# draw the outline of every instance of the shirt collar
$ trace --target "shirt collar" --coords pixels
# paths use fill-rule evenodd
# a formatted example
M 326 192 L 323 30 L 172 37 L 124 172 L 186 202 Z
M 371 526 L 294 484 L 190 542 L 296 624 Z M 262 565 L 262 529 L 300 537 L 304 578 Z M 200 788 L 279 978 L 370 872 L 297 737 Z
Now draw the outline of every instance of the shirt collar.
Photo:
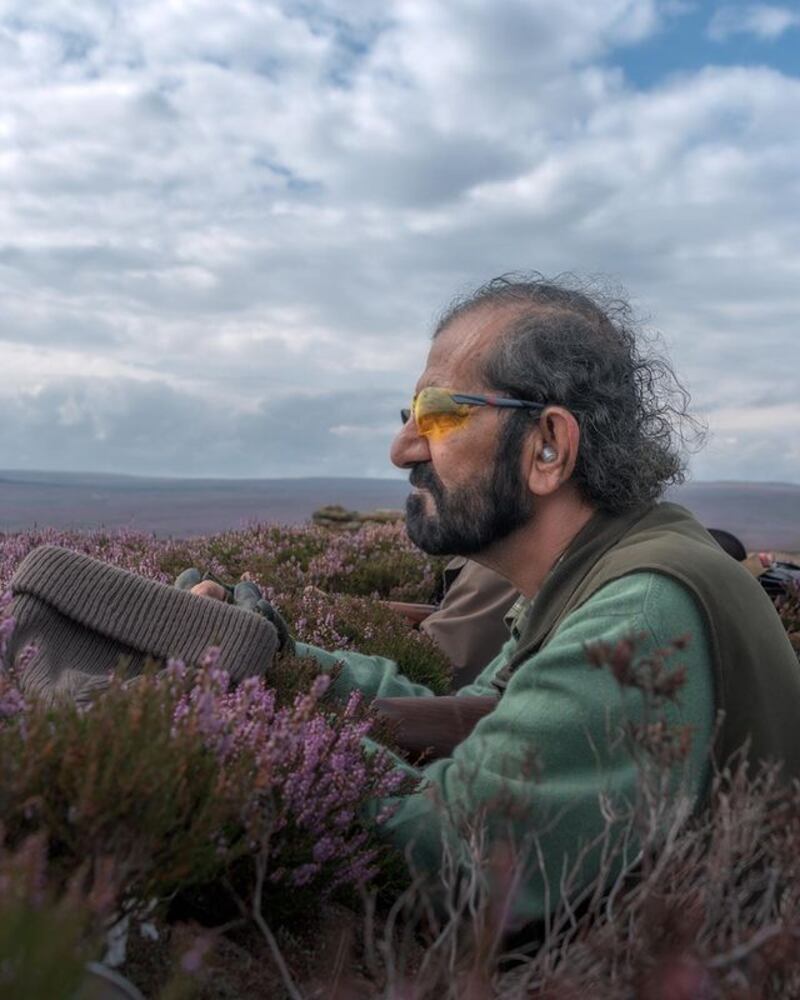
M 504 622 L 509 631 L 514 638 L 518 639 L 521 633 L 527 611 L 533 604 L 535 598 L 526 598 L 521 594 L 504 616 Z
M 514 603 L 505 614 L 504 623 L 513 637 L 519 639 L 528 616 L 531 612 L 536 599 L 535 593 L 530 599 L 520 594 Z M 548 572 L 548 577 L 562 561 L 565 553 L 562 553 Z

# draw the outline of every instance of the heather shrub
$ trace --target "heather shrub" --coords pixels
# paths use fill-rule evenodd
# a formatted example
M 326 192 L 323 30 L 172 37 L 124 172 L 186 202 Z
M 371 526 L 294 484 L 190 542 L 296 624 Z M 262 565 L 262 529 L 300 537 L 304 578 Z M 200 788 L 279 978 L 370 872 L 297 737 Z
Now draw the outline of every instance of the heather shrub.
M 161 569 L 160 562 L 167 543 L 148 534 L 121 530 L 111 533 L 103 531 L 89 532 L 40 529 L 34 531 L 11 534 L 0 534 L 0 590 L 5 591 L 18 564 L 33 549 L 45 544 L 61 546 L 107 562 L 148 578 L 168 582 L 171 578 Z
M 507 923 L 515 888 L 537 857 L 538 832 L 533 821 L 527 844 L 493 842 L 479 818 L 462 830 L 467 863 L 445 851 L 441 870 L 447 886 L 447 905 L 433 909 L 416 879 L 377 923 L 374 910 L 366 906 L 364 956 L 351 952 L 349 969 L 363 959 L 370 969 L 375 995 L 445 999 L 496 997 L 505 1000 L 570 1000 L 588 996 L 602 1000 L 722 1000 L 726 998 L 786 1000 L 800 993 L 800 785 L 784 781 L 777 766 L 768 762 L 754 769 L 741 754 L 714 771 L 705 808 L 695 810 L 674 779 L 690 749 L 691 732 L 665 723 L 664 708 L 679 696 L 683 680 L 681 669 L 666 669 L 685 643 L 679 638 L 670 647 L 639 658 L 633 639 L 611 647 L 598 644 L 586 649 L 591 666 L 612 672 L 621 687 L 637 689 L 643 703 L 643 722 L 626 724 L 609 737 L 626 740 L 640 771 L 640 795 L 627 805 L 603 799 L 598 803 L 606 825 L 596 841 L 585 843 L 559 874 L 560 900 L 544 923 L 519 930 Z M 580 868 L 587 852 L 597 852 L 601 862 L 597 878 L 585 885 Z M 342 996 L 359 984 L 354 973 L 342 977 Z
M 426 685 L 439 695 L 449 691 L 452 681 L 452 666 L 437 645 L 424 633 L 410 628 L 404 619 L 385 605 L 372 599 L 342 594 L 330 594 L 308 587 L 302 594 L 281 597 L 279 605 L 287 620 L 293 623 L 294 634 L 297 639 L 328 650 L 351 649 L 369 655 L 381 655 L 397 661 L 402 673 L 413 681 Z
M 283 527 L 258 523 L 212 536 L 179 540 L 161 539 L 142 533 L 120 531 L 115 533 L 42 530 L 0 536 L 0 587 L 5 590 L 17 564 L 34 548 L 42 544 L 58 545 L 101 559 L 119 567 L 162 582 L 172 581 L 182 570 L 191 565 L 233 581 L 249 571 L 255 580 L 277 593 L 297 593 L 310 584 L 327 591 L 391 599 L 427 602 L 435 598 L 446 559 L 425 555 L 410 542 L 402 525 L 368 525 L 354 533 L 336 533 L 315 525 Z
M 74 997 L 84 975 L 84 962 L 98 955 L 100 945 L 99 920 L 109 902 L 107 887 L 102 884 L 102 873 L 89 885 L 86 869 L 79 871 L 68 886 L 57 890 L 48 876 L 48 848 L 45 834 L 39 833 L 25 838 L 14 851 L 0 844 L 0 995 L 4 997 L 46 998 L 69 1000 Z
M 343 533 L 332 535 L 324 551 L 309 561 L 307 568 L 307 583 L 331 592 L 376 597 L 387 600 L 427 602 L 433 600 L 446 560 L 426 555 L 410 543 L 403 524 L 368 525 L 352 535 Z
M 784 597 L 777 599 L 776 604 L 777 609 L 792 644 L 800 659 L 800 586 L 796 586 Z
M 256 523 L 245 530 L 228 532 L 206 539 L 187 540 L 165 546 L 159 558 L 159 571 L 171 579 L 190 564 L 232 580 L 248 571 L 256 581 L 278 594 L 296 593 L 311 585 L 328 592 L 351 594 L 386 599 L 428 602 L 434 598 L 446 559 L 425 555 L 409 541 L 402 525 L 368 525 L 356 532 L 336 533 L 317 526 L 283 528 Z
M 292 526 L 284 527 L 257 523 L 240 530 L 233 530 L 210 536 L 170 543 L 165 547 L 160 559 L 160 568 L 171 578 L 191 564 L 227 579 L 236 580 L 245 572 L 250 572 L 253 576 L 283 590 L 293 591 L 305 585 L 305 575 L 310 559 L 324 552 L 330 538 L 329 534 L 321 529 Z
M 230 691 L 227 674 L 215 666 L 212 658 L 197 672 L 176 664 L 126 684 L 117 678 L 86 712 L 67 704 L 51 710 L 32 700 L 25 708 L 18 700 L 0 725 L 0 766 L 4 772 L 0 806 L 9 842 L 15 846 L 33 833 L 47 831 L 54 874 L 64 883 L 88 860 L 106 858 L 115 882 L 124 887 L 126 896 L 142 901 L 167 897 L 177 889 L 226 877 L 238 859 L 250 858 L 261 883 L 258 899 L 279 899 L 279 886 L 292 886 L 294 904 L 305 902 L 300 888 L 314 889 L 308 900 L 346 885 L 363 885 L 376 875 L 379 850 L 357 815 L 366 798 L 393 793 L 401 781 L 383 754 L 367 756 L 361 744 L 372 723 L 359 710 L 356 696 L 337 714 L 320 709 L 320 700 L 330 679 L 318 677 L 310 690 L 283 708 L 261 679 L 252 678 Z M 6 674 L 1 679 L 0 701 L 9 705 L 14 680 Z
M 303 695 L 310 689 L 320 672 L 318 662 L 310 657 L 297 656 L 287 651 L 275 656 L 269 668 L 268 685 L 274 693 L 278 707 L 290 706 L 298 696 Z M 336 701 L 329 699 L 326 704 L 326 709 L 334 713 L 338 711 L 340 707 Z M 332 679 L 337 675 L 337 669 L 331 672 Z
M 7 652 L 10 639 L 15 625 L 11 610 L 12 594 L 7 591 L 0 595 L 0 689 L 3 693 L 3 698 L 11 701 L 0 700 L 0 719 L 10 715 L 13 716 L 24 704 L 15 685 L 11 683 L 8 675 L 9 667 Z
M 117 879 L 139 898 L 165 895 L 184 882 L 207 877 L 246 848 L 238 814 L 243 804 L 247 773 L 243 767 L 221 770 L 192 726 L 174 727 L 173 714 L 186 682 L 149 676 L 127 687 L 118 679 L 86 713 L 68 704 L 51 711 L 34 700 L 24 710 L 0 727 L 0 759 L 4 776 L 0 791 L 0 809 L 9 839 L 15 844 L 34 831 L 47 830 L 55 871 L 65 880 L 87 858 L 111 857 Z
M 308 692 L 296 698 L 290 707 L 278 707 L 274 692 L 259 678 L 249 678 L 231 690 L 226 672 L 207 668 L 175 707 L 175 728 L 196 731 L 224 769 L 232 762 L 243 761 L 250 767 L 246 808 L 243 819 L 249 845 L 259 844 L 264 878 L 271 884 L 283 884 L 296 888 L 313 884 L 316 891 L 327 893 L 344 884 L 363 885 L 376 875 L 378 851 L 359 819 L 359 810 L 366 799 L 391 795 L 399 789 L 404 777 L 392 769 L 389 756 L 380 751 L 368 756 L 361 741 L 371 730 L 371 720 L 359 712 L 361 697 L 355 692 L 339 713 L 325 712 L 321 700 L 330 685 L 330 677 L 318 675 Z
M 458 866 L 446 855 L 443 865 L 450 893 L 446 910 L 433 910 L 416 882 L 382 913 L 365 906 L 363 956 L 353 945 L 342 975 L 341 996 L 356 995 L 358 965 L 368 964 L 372 987 L 366 996 L 409 996 L 442 1000 L 493 997 L 503 1000 L 716 1000 L 789 1000 L 800 995 L 800 789 L 780 781 L 775 768 L 767 765 L 754 773 L 737 761 L 714 777 L 707 809 L 689 818 L 686 809 L 661 810 L 649 819 L 644 811 L 614 816 L 598 844 L 604 860 L 599 879 L 581 888 L 575 866 L 562 872 L 563 900 L 544 923 L 508 935 L 506 921 L 510 902 L 527 860 L 503 843 L 490 846 L 480 825 L 471 829 L 465 839 L 470 858 Z M 641 851 L 631 849 L 634 827 L 643 844 Z
M 0 853 L 0 994 L 11 981 L 18 995 L 69 996 L 85 956 L 97 955 L 99 919 L 148 912 L 168 955 L 175 921 L 190 915 L 217 926 L 216 972 L 202 996 L 281 995 L 279 985 L 249 987 L 247 968 L 276 970 L 290 996 L 499 997 L 504 998 L 630 997 L 657 1000 L 800 996 L 800 789 L 782 784 L 774 767 L 749 773 L 735 761 L 714 776 L 707 810 L 695 814 L 672 791 L 692 734 L 662 722 L 661 709 L 680 694 L 680 670 L 663 671 L 664 661 L 681 653 L 679 640 L 659 657 L 640 660 L 633 644 L 587 649 L 588 660 L 646 699 L 645 722 L 620 732 L 641 767 L 641 795 L 625 809 L 601 801 L 608 828 L 591 848 L 602 856 L 601 877 L 586 887 L 576 867 L 562 873 L 563 900 L 545 925 L 508 936 L 509 899 L 538 842 L 532 828 L 528 856 L 487 838 L 479 825 L 467 833 L 467 865 L 444 859 L 450 892 L 444 908 L 433 908 L 413 873 L 409 886 L 401 858 L 382 847 L 358 814 L 369 797 L 402 791 L 386 760 L 364 756 L 362 737 L 377 734 L 365 706 L 331 700 L 313 662 L 288 654 L 275 659 L 267 683 L 253 679 L 232 691 L 212 654 L 199 673 L 176 665 L 126 686 L 117 680 L 87 713 L 25 704 L 8 672 L 0 673 L 0 809 L 7 843 Z M 411 678 L 445 692 L 450 669 L 430 641 L 408 627 L 375 597 L 427 600 L 439 566 L 411 548 L 400 528 L 385 525 L 338 536 L 323 529 L 255 526 L 211 538 L 174 542 L 133 534 L 40 532 L 0 537 L 0 580 L 6 585 L 18 560 L 38 543 L 62 544 L 155 579 L 168 580 L 190 564 L 232 580 L 249 570 L 287 616 L 299 640 L 391 656 Z M 137 943 L 125 971 L 153 996 L 169 978 L 169 958 L 150 981 L 143 971 L 157 945 L 133 934 Z M 778 610 L 797 647 L 800 630 L 800 594 L 778 603 Z M 11 625 L 0 606 L 0 661 Z M 197 964 L 202 945 L 192 948 L 189 963 Z

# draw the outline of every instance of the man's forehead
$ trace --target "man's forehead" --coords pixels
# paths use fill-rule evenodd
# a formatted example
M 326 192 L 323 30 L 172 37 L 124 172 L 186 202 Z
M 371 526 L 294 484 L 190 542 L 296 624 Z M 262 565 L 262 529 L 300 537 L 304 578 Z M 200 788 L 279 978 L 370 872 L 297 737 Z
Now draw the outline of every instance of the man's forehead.
M 453 388 L 473 388 L 480 382 L 485 360 L 496 344 L 498 339 L 519 312 L 518 308 L 494 305 L 475 308 L 455 318 L 442 329 L 431 345 L 425 369 L 418 382 L 420 388 L 426 385 L 436 385 Z

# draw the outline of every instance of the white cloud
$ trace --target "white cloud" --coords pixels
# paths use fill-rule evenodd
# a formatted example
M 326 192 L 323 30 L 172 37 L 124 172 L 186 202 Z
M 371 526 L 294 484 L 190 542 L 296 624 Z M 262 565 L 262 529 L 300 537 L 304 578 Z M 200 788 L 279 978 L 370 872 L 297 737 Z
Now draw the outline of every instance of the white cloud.
M 397 0 L 374 6 L 331 0 L 311 5 L 245 0 L 222 7 L 207 0 L 176 4 L 7 0 L 0 15 L 0 346 L 5 407 L 28 431 L 0 437 L 0 466 L 60 463 L 128 471 L 246 474 L 320 473 L 321 469 L 392 472 L 385 454 L 395 416 L 419 373 L 432 316 L 457 289 L 509 269 L 605 272 L 623 281 L 665 335 L 701 409 L 731 438 L 722 410 L 732 398 L 745 414 L 793 403 L 800 362 L 795 331 L 800 305 L 800 191 L 796 167 L 800 153 L 800 81 L 770 69 L 699 70 L 639 92 L 613 64 L 615 50 L 653 38 L 675 5 L 652 1 L 442 0 Z M 792 422 L 771 429 L 753 420 L 749 438 L 778 478 L 798 478 Z M 735 449 L 695 460 L 709 478 L 736 465 Z M 157 410 L 170 414 L 168 435 L 152 422 Z M 365 421 L 364 399 L 377 408 Z
M 721 42 L 736 34 L 752 35 L 763 41 L 773 41 L 789 30 L 800 26 L 800 12 L 784 5 L 759 4 L 725 5 L 715 11 L 709 23 L 708 32 L 710 39 Z

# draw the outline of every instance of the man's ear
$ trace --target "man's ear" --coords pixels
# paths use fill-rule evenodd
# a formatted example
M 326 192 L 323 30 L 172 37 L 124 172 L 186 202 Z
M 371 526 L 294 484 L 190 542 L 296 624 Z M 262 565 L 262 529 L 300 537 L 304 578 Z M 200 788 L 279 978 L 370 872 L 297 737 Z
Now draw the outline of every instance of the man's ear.
M 543 496 L 553 493 L 572 477 L 577 459 L 580 440 L 580 428 L 574 415 L 562 406 L 549 406 L 544 410 L 530 439 L 531 444 L 528 456 L 528 485 L 534 495 Z

